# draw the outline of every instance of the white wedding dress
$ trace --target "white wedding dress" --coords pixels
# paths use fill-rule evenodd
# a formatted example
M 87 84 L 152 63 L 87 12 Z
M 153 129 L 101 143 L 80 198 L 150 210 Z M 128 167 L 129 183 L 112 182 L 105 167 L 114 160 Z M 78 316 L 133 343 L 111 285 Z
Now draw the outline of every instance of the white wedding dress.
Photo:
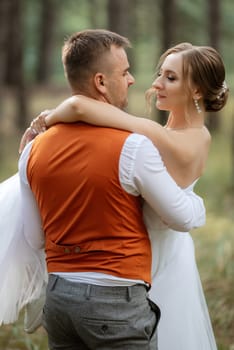
M 151 241 L 152 257 L 152 286 L 150 292 L 150 298 L 161 308 L 161 318 L 158 327 L 158 350 L 217 350 L 216 342 L 214 336 L 209 314 L 196 263 L 193 239 L 189 233 L 175 231 L 169 228 L 160 220 L 152 209 L 145 202 L 144 213 L 144 217 L 145 221 Z M 195 183 L 185 190 L 190 191 Z
M 161 318 L 158 328 L 158 336 L 159 350 L 217 350 L 208 311 L 197 268 L 195 258 L 193 241 L 189 233 L 181 233 L 169 229 L 162 223 L 149 206 L 145 203 L 144 210 L 144 216 L 150 236 L 153 255 L 152 271 L 153 281 L 149 297 L 159 305 L 161 312 Z M 20 205 L 20 194 L 18 173 L 4 182 L 0 184 L 0 295 L 0 325 L 4 323 L 12 323 L 17 320 L 20 311 L 27 302 L 37 298 L 40 294 L 47 277 L 44 255 L 44 251 L 35 251 L 27 245 L 23 235 L 22 216 Z
M 1 304 L 0 309 L 0 324 L 4 324 L 12 323 L 17 320 L 21 309 L 30 301 L 39 297 L 43 286 L 43 283 L 47 281 L 47 277 L 44 254 L 44 250 L 36 251 L 29 246 L 24 238 L 21 207 L 19 178 L 18 173 L 0 184 L 0 300 Z

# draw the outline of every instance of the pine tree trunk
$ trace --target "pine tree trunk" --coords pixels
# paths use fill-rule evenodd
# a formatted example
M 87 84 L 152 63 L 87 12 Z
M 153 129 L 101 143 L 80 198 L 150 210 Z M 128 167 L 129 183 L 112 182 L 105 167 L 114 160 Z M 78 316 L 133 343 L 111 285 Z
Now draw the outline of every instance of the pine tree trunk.
M 27 122 L 27 104 L 25 86 L 24 78 L 23 55 L 23 10 L 24 0 L 10 0 L 9 3 L 8 24 L 6 36 L 6 51 L 7 59 L 6 63 L 5 80 L 6 84 L 12 88 L 15 95 L 16 107 L 16 127 L 21 130 L 24 130 Z
M 210 45 L 219 51 L 220 47 L 221 27 L 221 4 L 220 0 L 208 0 L 207 4 L 208 6 L 207 13 L 208 11 L 208 16 L 207 16 L 209 20 L 208 25 L 209 25 L 208 30 L 210 41 Z M 207 118 L 207 125 L 210 131 L 217 131 L 220 127 L 220 113 L 215 112 L 217 113 L 209 113 L 208 117 Z
M 108 29 L 126 37 L 132 42 L 135 38 L 133 30 L 137 31 L 136 30 L 136 15 L 135 11 L 136 5 L 136 0 L 108 0 L 107 7 L 108 25 Z M 134 48 L 128 52 L 128 56 L 131 68 L 131 72 L 134 72 L 135 65 L 134 54 Z
M 162 35 L 161 40 L 161 51 L 162 53 L 168 49 L 173 44 L 176 34 L 175 29 L 176 31 L 176 0 L 162 0 L 160 1 L 161 15 L 162 13 L 161 31 Z M 158 120 L 160 124 L 165 125 L 167 118 L 168 113 L 164 111 L 155 111 L 158 116 Z
M 38 61 L 36 77 L 37 82 L 42 83 L 46 83 L 49 81 L 52 74 L 52 58 L 54 38 L 56 17 L 58 14 L 59 7 L 58 2 L 56 4 L 56 0 L 41 0 L 41 19 L 39 32 L 40 34 L 38 52 Z

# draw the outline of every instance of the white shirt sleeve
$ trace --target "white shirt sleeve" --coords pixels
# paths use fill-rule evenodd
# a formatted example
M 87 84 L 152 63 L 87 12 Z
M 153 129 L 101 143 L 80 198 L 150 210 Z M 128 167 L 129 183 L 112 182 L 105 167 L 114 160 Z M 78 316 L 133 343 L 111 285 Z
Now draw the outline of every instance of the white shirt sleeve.
M 169 174 L 162 160 L 158 150 L 149 139 L 141 135 L 135 134 L 131 134 L 127 139 L 123 147 L 120 158 L 119 171 L 120 181 L 123 188 L 128 192 L 136 196 L 141 195 L 145 201 L 149 204 L 161 219 L 164 222 L 173 229 L 179 231 L 189 231 L 190 229 L 204 225 L 205 221 L 205 209 L 202 198 L 197 195 L 192 191 L 183 191 L 175 182 Z
M 28 158 L 32 147 L 32 143 L 29 143 L 25 148 L 22 153 L 19 160 L 19 173 L 21 194 L 22 208 L 22 212 L 24 231 L 24 235 L 26 240 L 30 246 L 34 249 L 40 249 L 44 247 L 44 233 L 42 227 L 41 219 L 38 207 L 35 198 L 28 182 L 27 175 L 27 168 Z

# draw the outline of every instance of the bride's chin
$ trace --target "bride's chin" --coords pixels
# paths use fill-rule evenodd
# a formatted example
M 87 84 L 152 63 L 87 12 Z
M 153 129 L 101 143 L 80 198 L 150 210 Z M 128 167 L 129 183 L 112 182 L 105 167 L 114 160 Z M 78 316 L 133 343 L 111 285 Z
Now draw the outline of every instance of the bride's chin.
M 164 104 L 160 103 L 160 101 L 156 101 L 155 105 L 156 109 L 160 110 L 161 111 L 169 111 L 170 109 Z
M 164 110 L 164 109 L 161 104 L 160 102 L 156 102 L 155 107 L 159 110 Z

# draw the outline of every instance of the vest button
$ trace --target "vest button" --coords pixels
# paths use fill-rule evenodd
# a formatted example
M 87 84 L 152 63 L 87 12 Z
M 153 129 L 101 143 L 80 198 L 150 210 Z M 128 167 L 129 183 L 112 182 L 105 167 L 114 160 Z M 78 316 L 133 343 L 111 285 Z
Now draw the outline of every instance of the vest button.
M 64 251 L 67 255 L 68 254 L 70 253 L 70 250 L 67 246 L 65 249 L 64 247 Z
M 80 253 L 80 249 L 81 250 L 79 246 L 75 247 L 75 251 L 74 249 L 75 253 Z

